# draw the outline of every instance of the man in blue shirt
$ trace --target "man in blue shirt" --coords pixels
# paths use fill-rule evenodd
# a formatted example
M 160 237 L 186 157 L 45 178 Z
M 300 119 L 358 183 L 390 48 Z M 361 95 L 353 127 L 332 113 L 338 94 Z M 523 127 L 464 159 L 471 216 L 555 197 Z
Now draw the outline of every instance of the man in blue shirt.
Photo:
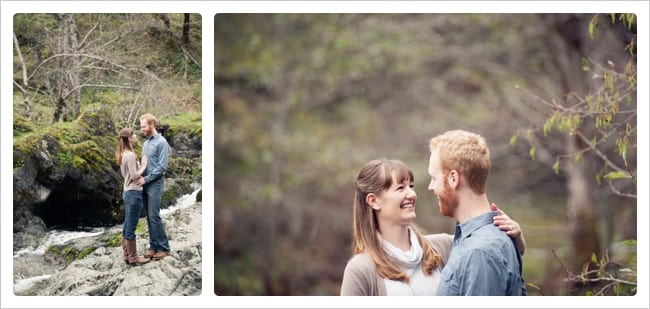
M 438 199 L 440 214 L 457 219 L 452 251 L 442 272 L 437 295 L 527 295 L 521 272 L 521 258 L 512 240 L 494 224 L 492 218 L 499 213 L 491 210 L 486 193 L 487 179 L 491 165 L 490 153 L 484 138 L 476 134 L 456 129 L 430 139 L 429 147 L 431 152 L 428 172 L 432 179 L 428 187 Z
M 147 156 L 148 159 L 147 166 L 143 174 L 135 183 L 144 186 L 143 202 L 146 215 L 150 239 L 150 246 L 144 256 L 156 260 L 161 259 L 169 255 L 170 249 L 168 240 L 160 215 L 160 208 L 164 184 L 164 177 L 168 164 L 169 150 L 169 146 L 165 138 L 157 132 L 156 127 L 157 120 L 153 115 L 148 113 L 140 116 L 140 129 L 145 138 L 142 150 L 142 156 Z

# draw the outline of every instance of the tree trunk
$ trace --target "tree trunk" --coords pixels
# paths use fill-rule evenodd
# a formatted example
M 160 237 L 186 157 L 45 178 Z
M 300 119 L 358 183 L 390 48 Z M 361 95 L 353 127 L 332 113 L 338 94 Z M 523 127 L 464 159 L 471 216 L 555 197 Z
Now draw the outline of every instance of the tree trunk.
M 27 73 L 26 65 L 20 49 L 20 46 L 17 38 L 15 32 L 13 34 L 14 45 L 21 65 L 22 75 L 22 86 L 18 84 L 18 83 L 14 81 L 20 90 L 23 98 L 23 114 L 27 119 L 31 119 L 31 111 L 29 95 L 28 96 L 29 79 Z
M 60 57 L 56 59 L 54 89 L 50 92 L 53 96 L 52 100 L 55 106 L 55 109 L 53 117 L 53 123 L 62 122 L 67 110 L 65 94 L 67 91 L 68 68 L 65 57 Z M 57 41 L 56 50 L 55 50 L 57 54 L 66 54 L 69 50 L 69 37 L 68 14 L 56 14 L 55 16 L 59 23 L 59 36 Z
M 183 28 L 182 33 L 181 48 L 183 52 L 185 61 L 185 66 L 183 78 L 186 82 L 189 74 L 190 62 L 189 52 L 190 42 L 189 38 L 190 20 L 190 14 L 185 12 L 184 17 Z
M 570 159 L 566 161 L 567 188 L 568 192 L 567 208 L 568 226 L 572 245 L 571 262 L 574 273 L 581 273 L 584 264 L 590 260 L 592 254 L 600 255 L 600 238 L 598 230 L 600 219 L 592 198 L 593 186 L 595 179 L 590 175 L 595 175 L 593 164 L 593 157 L 585 154 L 580 162 Z M 586 26 L 588 21 L 572 16 L 568 17 L 562 16 L 563 20 L 556 21 L 555 27 L 557 36 L 553 36 L 550 41 L 553 54 L 555 58 L 561 98 L 567 98 L 567 94 L 572 92 L 579 93 L 585 93 L 589 83 L 581 69 L 581 62 L 583 55 L 583 42 L 587 33 Z M 568 136 L 566 142 L 567 153 L 573 153 L 585 147 L 577 136 Z M 587 127 L 583 131 L 590 131 Z
M 70 27 L 69 32 L 70 38 L 69 40 L 70 44 L 69 49 L 76 56 L 72 56 L 70 60 L 70 66 L 71 66 L 69 75 L 72 100 L 72 108 L 69 109 L 66 121 L 70 121 L 76 119 L 80 114 L 81 86 L 81 57 L 77 55 L 80 51 L 80 44 L 79 42 L 80 36 L 76 21 L 73 15 L 70 15 L 68 25 Z

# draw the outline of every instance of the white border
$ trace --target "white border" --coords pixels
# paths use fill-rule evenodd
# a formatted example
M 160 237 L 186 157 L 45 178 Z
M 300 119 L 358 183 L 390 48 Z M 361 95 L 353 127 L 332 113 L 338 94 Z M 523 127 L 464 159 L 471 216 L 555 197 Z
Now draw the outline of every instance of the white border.
M 401 2 L 337 1 L 242 1 L 59 1 L 1 1 L 1 57 L 0 94 L 1 110 L 0 145 L 1 153 L 0 168 L 2 172 L 1 185 L 1 219 L 2 245 L 0 290 L 1 307 L 91 308 L 125 307 L 130 308 L 189 308 L 233 308 L 256 307 L 262 308 L 339 307 L 381 308 L 428 307 L 538 308 L 557 307 L 609 308 L 616 307 L 648 307 L 648 223 L 648 190 L 648 160 L 638 159 L 638 228 L 638 295 L 631 297 L 531 297 L 506 300 L 500 297 L 451 298 L 447 297 L 377 297 L 363 298 L 306 296 L 302 297 L 216 297 L 213 293 L 213 255 L 214 173 L 214 131 L 213 79 L 214 57 L 213 21 L 215 13 L 322 13 L 326 12 L 355 13 L 554 13 L 581 12 L 585 13 L 632 12 L 637 13 L 638 45 L 638 142 L 638 158 L 648 158 L 648 84 L 648 36 L 648 19 L 649 3 L 645 1 L 518 1 L 465 1 L 453 2 L 405 1 Z M 93 13 L 115 13 L 126 12 L 143 13 L 156 12 L 179 13 L 201 13 L 203 36 L 203 144 L 207 151 L 203 152 L 203 230 L 202 295 L 194 297 L 72 297 L 18 297 L 13 295 L 12 222 L 13 218 L 11 209 L 13 185 L 8 171 L 12 169 L 12 100 L 12 22 L 14 13 L 50 13 L 54 12 Z

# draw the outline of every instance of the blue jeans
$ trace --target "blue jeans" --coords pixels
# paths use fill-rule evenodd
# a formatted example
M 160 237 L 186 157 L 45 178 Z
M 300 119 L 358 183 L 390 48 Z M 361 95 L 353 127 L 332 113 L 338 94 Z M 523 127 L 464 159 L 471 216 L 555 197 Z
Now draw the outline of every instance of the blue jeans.
M 122 196 L 125 204 L 125 217 L 124 224 L 122 232 L 123 237 L 128 240 L 134 240 L 136 236 L 135 231 L 143 206 L 143 191 L 133 190 L 124 191 Z
M 144 185 L 144 191 L 143 198 L 149 233 L 150 249 L 158 251 L 165 251 L 169 252 L 170 248 L 168 240 L 160 215 L 160 208 L 162 195 L 164 184 L 163 178 L 162 177 Z

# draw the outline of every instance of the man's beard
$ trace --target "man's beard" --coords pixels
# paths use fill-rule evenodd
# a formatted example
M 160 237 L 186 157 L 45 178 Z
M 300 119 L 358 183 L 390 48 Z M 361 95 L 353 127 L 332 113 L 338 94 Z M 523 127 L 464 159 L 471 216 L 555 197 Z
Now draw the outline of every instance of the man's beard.
M 444 191 L 438 195 L 439 201 L 439 208 L 442 215 L 450 217 L 454 217 L 456 208 L 458 207 L 458 195 L 456 191 L 452 189 L 446 181 L 444 184 Z

